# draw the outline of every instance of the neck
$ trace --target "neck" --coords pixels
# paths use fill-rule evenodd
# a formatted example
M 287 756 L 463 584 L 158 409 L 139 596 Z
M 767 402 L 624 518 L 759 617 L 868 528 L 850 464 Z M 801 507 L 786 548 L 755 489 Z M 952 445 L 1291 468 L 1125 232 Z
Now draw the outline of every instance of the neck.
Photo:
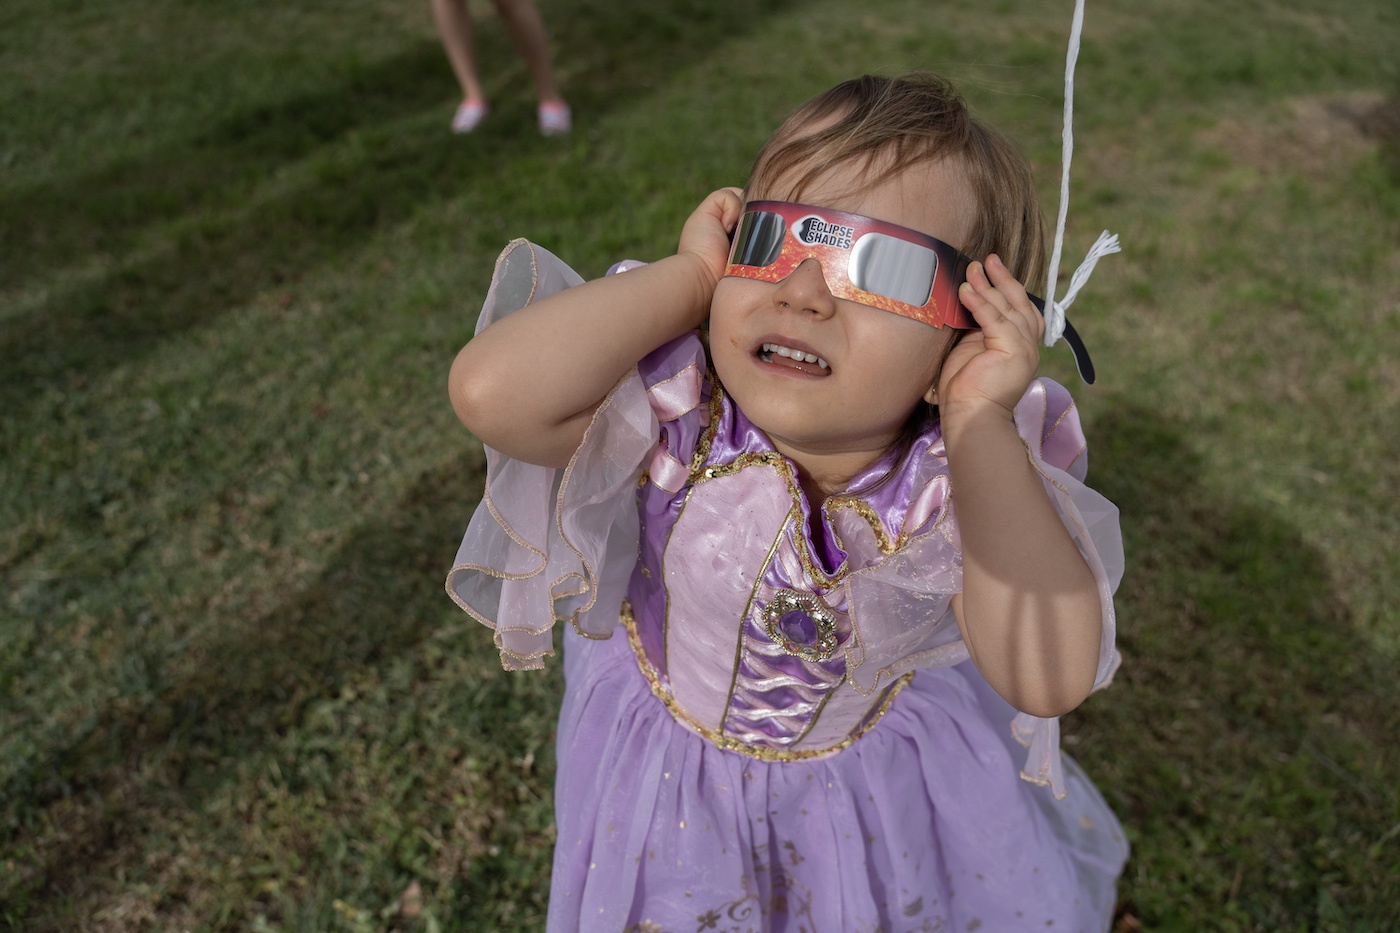
M 796 465 L 799 482 L 814 513 L 828 497 L 846 491 L 853 477 L 879 459 L 885 450 L 873 451 L 815 452 L 794 448 L 790 444 L 774 440 L 774 447 Z

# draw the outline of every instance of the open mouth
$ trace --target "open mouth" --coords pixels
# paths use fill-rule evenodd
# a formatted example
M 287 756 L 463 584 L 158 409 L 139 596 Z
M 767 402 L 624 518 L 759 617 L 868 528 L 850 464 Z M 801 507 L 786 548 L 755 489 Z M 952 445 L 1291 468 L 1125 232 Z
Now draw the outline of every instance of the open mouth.
M 830 368 L 827 361 L 812 353 L 773 343 L 763 343 L 756 354 L 761 361 L 787 367 L 810 375 L 825 376 L 830 375 Z

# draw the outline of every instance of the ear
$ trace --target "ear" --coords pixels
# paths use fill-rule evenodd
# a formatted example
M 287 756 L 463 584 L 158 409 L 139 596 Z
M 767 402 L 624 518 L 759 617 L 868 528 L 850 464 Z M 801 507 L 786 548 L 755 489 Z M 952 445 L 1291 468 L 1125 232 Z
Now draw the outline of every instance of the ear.
M 937 383 L 933 383 L 922 397 L 929 404 L 936 407 L 938 403 L 937 399 L 938 389 Z

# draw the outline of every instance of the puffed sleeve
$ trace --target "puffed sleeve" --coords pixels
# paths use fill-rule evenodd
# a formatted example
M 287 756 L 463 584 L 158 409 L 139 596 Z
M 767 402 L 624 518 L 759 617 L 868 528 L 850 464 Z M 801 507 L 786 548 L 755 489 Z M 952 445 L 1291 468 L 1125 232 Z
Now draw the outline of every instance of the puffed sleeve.
M 659 431 L 642 382 L 635 369 L 624 375 L 601 402 L 572 459 L 563 470 L 517 461 L 487 447 L 487 480 L 483 497 L 467 528 L 445 585 L 449 596 L 467 613 L 495 631 L 494 641 L 507 670 L 541 669 L 543 656 L 554 654 L 552 628 L 556 620 L 569 620 L 581 634 L 606 639 L 616 624 L 637 549 L 638 521 L 635 487 L 642 465 L 657 443 Z M 509 244 L 498 259 L 476 332 L 531 302 L 581 283 L 582 278 L 551 252 L 519 238 Z
M 690 457 L 680 429 L 691 447 L 708 389 L 705 359 L 700 341 L 692 332 L 655 350 L 618 381 L 599 405 L 567 467 L 558 469 L 517 461 L 487 446 L 487 486 L 464 536 L 446 582 L 447 593 L 467 613 L 494 631 L 494 641 L 507 670 L 541 669 L 545 656 L 554 654 L 552 628 L 557 621 L 568 621 L 583 636 L 608 639 L 619 620 L 621 604 L 637 557 L 639 532 L 637 485 L 643 470 L 669 480 L 676 457 Z M 499 257 L 476 332 L 529 303 L 583 282 L 560 258 L 520 238 L 510 243 Z M 622 273 L 641 264 L 629 261 L 615 265 L 608 274 Z
M 1015 420 L 1029 456 L 1057 510 L 1093 574 L 1100 596 L 1102 631 L 1094 691 L 1108 686 L 1121 660 L 1115 645 L 1115 619 L 1113 597 L 1123 574 L 1124 558 L 1117 507 L 1085 484 L 1088 469 L 1086 440 L 1072 399 L 1067 389 L 1050 379 L 1036 379 L 1015 409 Z M 1059 747 L 1059 721 L 1018 713 L 1012 723 L 1013 734 L 1028 750 L 1021 776 L 1035 783 L 1049 785 L 1058 798 L 1066 793 Z
M 953 666 L 970 658 L 949 605 L 952 595 L 963 590 L 960 536 L 941 437 L 935 437 L 921 461 L 904 527 L 909 541 L 884 562 L 851 575 L 845 586 L 854 635 L 846 650 L 849 682 L 855 691 L 868 695 L 903 673 L 920 668 Z M 1123 553 L 1116 506 L 1084 484 L 1087 471 L 1086 441 L 1071 397 L 1065 388 L 1046 378 L 1034 380 L 1014 411 L 1015 423 L 1031 463 L 1094 576 L 1100 599 L 1102 631 L 1095 689 L 1107 686 L 1120 660 L 1116 649 L 1113 595 L 1123 572 Z M 1058 797 L 1066 793 L 1059 749 L 1059 720 L 1017 713 L 1010 724 L 1013 736 L 1029 751 L 1021 774 L 1027 781 L 1050 786 Z

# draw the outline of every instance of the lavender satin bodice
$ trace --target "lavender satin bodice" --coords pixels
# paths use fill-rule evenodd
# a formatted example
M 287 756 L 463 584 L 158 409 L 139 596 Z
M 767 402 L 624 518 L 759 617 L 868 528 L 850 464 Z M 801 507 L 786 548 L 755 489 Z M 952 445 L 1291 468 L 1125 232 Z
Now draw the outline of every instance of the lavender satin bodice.
M 936 430 L 923 434 L 903 457 L 878 462 L 853 479 L 847 492 L 822 502 L 817 535 L 793 467 L 712 383 L 701 340 L 692 332 L 649 354 L 602 398 L 568 466 L 561 470 L 521 461 L 486 447 L 487 483 L 446 579 L 446 591 L 464 611 L 491 628 L 504 668 L 538 670 L 555 651 L 553 628 L 562 620 L 584 638 L 609 639 L 621 619 L 652 691 L 679 721 L 720 746 L 764 758 L 808 757 L 841 749 L 876 721 L 914 670 L 958 665 L 969 657 L 949 605 L 962 586 L 962 553 L 944 446 Z M 1089 566 L 1099 590 L 1103 631 L 1095 686 L 1106 686 L 1118 664 L 1112 595 L 1124 569 L 1117 508 L 1083 483 L 1088 465 L 1084 435 L 1068 391 L 1048 379 L 1036 379 L 1015 407 L 1015 423 L 1031 465 Z M 582 282 L 569 266 L 535 244 L 516 239 L 502 251 L 478 323 L 478 331 L 520 307 Z M 1066 793 L 1056 721 L 1018 713 L 1009 726 L 1027 751 L 1022 777 Z
M 847 681 L 847 656 L 854 636 L 845 580 L 884 561 L 910 536 L 937 522 L 948 483 L 937 430 L 919 436 L 904 457 L 894 451 L 854 478 L 847 493 L 828 499 L 819 513 L 820 533 L 813 536 L 811 507 L 797 481 L 796 469 L 707 377 L 691 397 L 697 404 L 663 423 L 660 451 L 638 491 L 641 530 L 639 559 L 628 590 L 633 640 L 653 685 L 678 719 L 725 747 L 765 757 L 807 756 L 841 748 L 875 720 L 901 681 L 887 681 L 879 690 L 856 691 Z M 693 342 L 664 347 L 638 367 L 646 382 L 650 371 L 675 372 L 695 349 Z M 661 416 L 676 415 L 685 401 L 652 396 Z M 922 607 L 933 616 L 946 615 L 951 592 Z M 916 527 L 906 525 L 912 509 L 918 512 Z

